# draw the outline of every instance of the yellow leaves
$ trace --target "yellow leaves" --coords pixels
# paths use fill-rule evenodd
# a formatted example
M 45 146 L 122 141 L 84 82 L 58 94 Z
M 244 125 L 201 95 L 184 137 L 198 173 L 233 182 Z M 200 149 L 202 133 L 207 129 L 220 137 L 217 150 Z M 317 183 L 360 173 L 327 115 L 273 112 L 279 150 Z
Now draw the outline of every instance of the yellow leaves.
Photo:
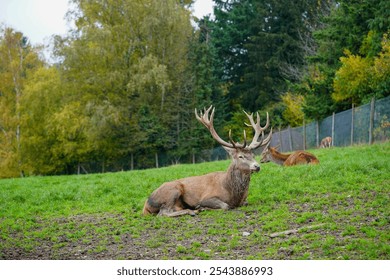
M 0 178 L 5 178 L 16 177 L 20 175 L 18 171 L 17 160 L 16 154 L 12 151 L 8 151 L 0 150 L 0 170 L 1 170 L 0 174 Z
M 304 118 L 304 114 L 302 110 L 302 106 L 304 102 L 304 97 L 301 95 L 297 95 L 290 92 L 288 92 L 282 96 L 282 100 L 286 107 L 285 111 L 283 113 L 283 117 L 288 121 L 291 126 L 297 126 L 302 124 Z
M 369 72 L 371 67 L 372 62 L 366 58 L 362 58 L 361 56 L 352 54 L 348 51 L 345 51 L 346 56 L 340 58 L 342 65 L 336 73 L 334 81 L 334 93 L 332 94 L 333 100 L 340 101 L 352 98 L 353 100 L 357 100 L 359 95 L 364 92 L 367 92 L 370 78 Z
M 377 83 L 388 81 L 390 80 L 390 44 L 388 36 L 388 34 L 385 34 L 383 39 L 382 42 L 382 50 L 378 57 L 375 58 L 374 63 L 373 69 L 374 71 L 374 79 L 375 77 Z
M 81 104 L 77 101 L 66 104 L 62 110 L 54 114 L 51 124 L 53 125 L 59 139 L 66 140 L 74 141 L 79 138 L 86 124 L 86 118 L 83 117 Z
M 23 100 L 25 97 L 25 84 L 28 82 L 29 78 L 44 62 L 39 59 L 38 49 L 31 47 L 22 33 L 6 27 L 5 29 L 0 29 L 0 177 L 5 177 L 16 176 L 27 170 L 24 169 L 24 161 L 23 146 L 24 148 L 23 138 L 26 131 L 23 126 L 23 119 L 27 116 L 29 112 L 23 108 Z
M 353 103 L 359 104 L 365 98 L 371 95 L 377 94 L 381 95 L 382 91 L 388 91 L 387 85 L 388 86 L 390 75 L 390 48 L 387 36 L 387 33 L 382 40 L 382 51 L 376 58 L 362 57 L 358 55 L 351 54 L 349 51 L 345 51 L 345 56 L 340 58 L 342 65 L 336 73 L 333 85 L 334 87 L 332 98 L 337 101 L 341 101 L 351 99 Z
M 30 102 L 35 101 L 39 101 L 38 98 L 42 100 L 54 93 L 51 92 L 58 92 L 60 85 L 60 79 L 58 69 L 54 67 L 46 68 L 48 67 L 40 67 L 32 74 L 26 82 L 25 87 L 25 98 L 28 103 L 31 104 Z M 49 105 L 48 103 L 43 105 Z
M 67 104 L 58 112 L 54 114 L 48 125 L 48 131 L 53 134 L 54 132 L 57 144 L 52 151 L 55 157 L 60 157 L 64 155 L 69 159 L 76 158 L 80 159 L 79 157 L 87 154 L 90 150 L 90 144 L 87 140 L 86 131 L 89 125 L 88 118 L 83 113 L 84 108 L 79 101 L 74 101 Z
M 157 58 L 151 55 L 149 55 L 141 59 L 140 59 L 138 64 L 134 66 L 134 73 L 132 77 L 127 86 L 130 91 L 134 94 L 140 95 L 149 104 L 156 104 L 158 101 L 163 99 L 165 93 L 171 85 L 171 80 L 170 82 L 169 77 L 166 65 L 159 64 Z

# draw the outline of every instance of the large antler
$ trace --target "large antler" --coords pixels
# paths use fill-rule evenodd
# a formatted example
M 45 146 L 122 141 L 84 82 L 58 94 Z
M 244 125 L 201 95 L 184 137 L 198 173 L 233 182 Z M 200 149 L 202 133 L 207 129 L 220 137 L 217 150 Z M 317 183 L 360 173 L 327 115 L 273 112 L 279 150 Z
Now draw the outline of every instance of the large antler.
M 258 113 L 256 113 L 257 117 L 257 120 L 255 124 L 253 117 L 253 113 L 249 114 L 244 111 L 244 112 L 247 116 L 251 124 L 247 124 L 245 125 L 250 126 L 255 130 L 255 134 L 250 145 L 246 148 L 249 149 L 255 149 L 261 146 L 267 145 L 270 142 L 272 134 L 272 127 L 269 134 L 265 140 L 264 138 L 264 131 L 268 128 L 269 124 L 269 116 L 267 111 L 267 120 L 265 126 L 263 127 L 260 126 L 260 117 Z M 260 133 L 262 137 L 260 141 L 257 141 L 258 137 L 259 139 Z
M 195 113 L 197 120 L 201 122 L 210 132 L 212 136 L 217 142 L 223 146 L 230 148 L 245 148 L 247 144 L 246 141 L 246 134 L 244 129 L 244 143 L 242 144 L 237 143 L 232 140 L 231 133 L 231 129 L 229 132 L 229 137 L 230 143 L 227 142 L 220 138 L 220 137 L 217 133 L 214 128 L 213 123 L 215 109 L 216 108 L 211 105 L 207 110 L 205 108 L 203 114 L 201 110 L 200 115 L 200 117 L 197 112 L 197 110 L 195 107 Z M 212 110 L 211 114 L 209 118 L 210 110 Z

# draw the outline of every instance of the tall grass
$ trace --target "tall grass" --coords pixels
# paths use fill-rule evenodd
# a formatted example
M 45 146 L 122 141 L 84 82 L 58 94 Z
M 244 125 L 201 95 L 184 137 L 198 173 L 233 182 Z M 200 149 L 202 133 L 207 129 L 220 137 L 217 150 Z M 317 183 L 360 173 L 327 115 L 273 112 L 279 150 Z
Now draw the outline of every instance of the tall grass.
M 227 169 L 230 161 L 226 161 L 172 166 L 164 168 L 126 172 L 72 176 L 34 177 L 19 179 L 0 179 L 0 258 L 82 258 L 71 250 L 74 246 L 79 251 L 87 248 L 83 258 L 177 258 L 182 259 L 189 258 L 206 259 L 210 258 L 275 259 L 385 259 L 390 257 L 390 206 L 390 142 L 375 145 L 325 149 L 310 151 L 319 157 L 320 164 L 315 166 L 304 165 L 286 168 L 271 163 L 261 164 L 262 170 L 252 177 L 247 206 L 228 211 L 205 211 L 195 218 L 187 216 L 177 218 L 143 217 L 141 213 L 144 201 L 151 192 L 164 182 L 184 177 L 203 174 L 214 171 Z M 269 234 L 292 229 L 300 229 L 297 234 L 270 238 Z M 20 249 L 15 257 L 9 252 L 15 248 Z M 249 232 L 250 236 L 243 236 L 242 232 Z M 47 252 L 39 257 L 38 251 Z M 308 225 L 319 226 L 312 229 Z

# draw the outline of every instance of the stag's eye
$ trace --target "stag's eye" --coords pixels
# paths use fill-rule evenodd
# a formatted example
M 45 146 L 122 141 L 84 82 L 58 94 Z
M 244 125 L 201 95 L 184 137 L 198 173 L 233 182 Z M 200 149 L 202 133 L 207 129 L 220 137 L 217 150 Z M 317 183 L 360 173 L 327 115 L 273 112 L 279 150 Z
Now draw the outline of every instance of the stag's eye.
M 239 159 L 244 159 L 244 156 L 243 155 L 239 155 Z

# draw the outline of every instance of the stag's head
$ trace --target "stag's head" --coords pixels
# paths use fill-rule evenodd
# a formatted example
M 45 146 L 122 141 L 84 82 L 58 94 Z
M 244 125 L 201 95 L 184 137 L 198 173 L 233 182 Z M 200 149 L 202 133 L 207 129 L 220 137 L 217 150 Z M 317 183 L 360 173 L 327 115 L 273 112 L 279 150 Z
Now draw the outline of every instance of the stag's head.
M 251 150 L 243 149 L 238 148 L 234 149 L 224 147 L 225 149 L 230 155 L 232 159 L 232 164 L 235 168 L 240 170 L 242 172 L 248 172 L 248 171 L 252 173 L 261 171 L 260 170 L 260 166 L 258 162 L 256 160 L 254 154 Z
M 270 141 L 264 148 L 261 154 L 261 157 L 260 162 L 262 163 L 266 163 L 271 161 L 272 155 L 276 150 L 277 152 L 277 147 L 270 147 Z
M 261 128 L 259 115 L 257 112 L 257 121 L 255 122 L 253 118 L 253 114 L 249 114 L 244 111 L 249 120 L 250 124 L 246 124 L 254 129 L 255 133 L 251 143 L 247 145 L 246 133 L 244 129 L 244 139 L 243 144 L 233 141 L 231 134 L 231 129 L 229 132 L 229 142 L 224 141 L 216 132 L 214 128 L 213 123 L 215 108 L 211 105 L 207 110 L 201 111 L 199 115 L 195 108 L 195 113 L 196 117 L 210 132 L 213 138 L 229 153 L 233 160 L 232 165 L 244 172 L 256 172 L 260 171 L 260 165 L 255 159 L 253 150 L 257 148 L 268 144 L 272 135 L 272 129 L 267 138 L 264 139 L 264 131 L 269 127 L 269 116 L 267 112 L 267 121 L 265 126 Z M 259 142 L 258 140 L 261 134 L 261 139 Z

